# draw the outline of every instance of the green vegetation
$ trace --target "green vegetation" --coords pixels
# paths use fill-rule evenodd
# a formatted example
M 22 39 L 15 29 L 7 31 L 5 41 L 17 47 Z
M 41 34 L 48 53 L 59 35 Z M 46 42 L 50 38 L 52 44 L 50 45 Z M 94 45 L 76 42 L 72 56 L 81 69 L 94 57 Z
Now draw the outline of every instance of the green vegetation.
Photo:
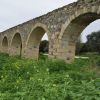
M 63 61 L 59 60 L 50 60 L 44 57 L 40 57 L 42 58 L 38 60 L 40 61 L 35 61 L 18 57 L 10 57 L 6 54 L 0 54 L 0 100 L 100 100 L 100 56 L 95 54 L 87 54 L 87 57 L 88 55 L 90 59 L 76 59 L 74 60 L 76 61 L 71 64 L 67 64 Z
M 96 52 L 98 52 L 100 55 L 100 31 L 96 31 L 98 32 L 92 32 L 91 34 L 87 35 L 87 42 L 85 43 L 81 43 L 81 39 L 79 39 L 76 45 L 76 54 L 79 54 L 89 52 L 93 52 L 91 53 Z

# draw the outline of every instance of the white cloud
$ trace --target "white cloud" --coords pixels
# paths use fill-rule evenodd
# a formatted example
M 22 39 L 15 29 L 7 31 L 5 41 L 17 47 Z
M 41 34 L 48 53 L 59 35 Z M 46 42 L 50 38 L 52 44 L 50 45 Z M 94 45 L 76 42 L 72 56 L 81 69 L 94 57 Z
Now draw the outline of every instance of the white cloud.
M 91 32 L 94 32 L 100 30 L 100 26 L 99 28 L 100 24 L 100 19 L 95 21 L 91 23 L 89 23 L 91 24 L 87 26 L 84 30 L 81 35 L 82 35 L 81 39 L 82 37 L 82 42 L 86 42 L 87 40 L 86 36 L 89 34 L 91 34 Z
M 16 25 L 24 22 L 31 19 L 44 14 L 48 12 L 58 8 L 62 6 L 67 5 L 67 4 L 75 1 L 77 0 L 61 0 L 63 1 L 59 0 L 42 0 L 44 1 L 36 0 L 37 1 L 29 0 L 0 0 L 0 31 L 2 31 L 6 29 Z

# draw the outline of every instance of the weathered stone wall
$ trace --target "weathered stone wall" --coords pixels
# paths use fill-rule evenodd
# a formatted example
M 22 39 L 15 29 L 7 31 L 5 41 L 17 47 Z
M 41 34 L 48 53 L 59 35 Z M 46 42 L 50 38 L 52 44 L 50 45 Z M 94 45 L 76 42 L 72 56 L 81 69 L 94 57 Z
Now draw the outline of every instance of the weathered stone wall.
M 23 57 L 34 58 L 38 58 L 38 54 L 39 48 L 34 47 L 34 45 L 30 47 L 28 47 L 28 42 L 30 39 L 31 34 L 37 34 L 34 30 L 39 27 L 43 29 L 47 34 L 49 39 L 49 57 L 56 58 L 58 58 L 66 60 L 68 62 L 73 61 L 75 54 L 75 47 L 77 39 L 77 38 L 85 27 L 92 22 L 97 19 L 100 18 L 99 13 L 100 15 L 100 0 L 78 0 L 78 2 L 75 2 L 58 9 L 55 10 L 49 13 L 31 20 L 16 26 L 5 31 L 0 33 L 0 51 L 3 52 L 2 43 L 4 37 L 6 36 L 8 40 L 8 50 L 7 50 L 10 55 L 12 55 L 12 50 L 14 53 L 14 49 L 16 51 L 18 47 L 17 47 L 13 49 L 12 46 L 12 41 L 15 35 L 18 33 L 20 34 L 22 43 L 22 55 Z M 34 35 L 36 38 L 39 37 L 39 36 Z M 40 41 L 40 38 L 38 38 L 38 41 Z M 33 43 L 33 45 L 35 41 L 36 42 L 35 40 Z M 41 38 L 42 36 L 42 35 L 40 36 Z M 15 53 L 14 55 L 16 55 Z M 84 21 L 81 21 L 82 20 Z M 39 43 L 38 44 L 39 46 Z

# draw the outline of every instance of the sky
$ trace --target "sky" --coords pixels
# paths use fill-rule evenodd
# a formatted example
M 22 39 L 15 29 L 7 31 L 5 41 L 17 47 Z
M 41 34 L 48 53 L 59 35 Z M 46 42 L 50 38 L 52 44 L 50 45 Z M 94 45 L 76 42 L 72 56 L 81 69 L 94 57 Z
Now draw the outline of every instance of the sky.
M 1 32 L 7 29 L 22 23 L 34 18 L 47 13 L 53 10 L 61 7 L 73 2 L 74 2 L 78 0 L 46 0 L 40 1 L 42 0 L 0 0 L 0 32 Z M 84 38 L 81 40 L 86 41 L 86 37 L 85 36 L 87 33 L 91 33 L 91 31 L 96 31 L 100 29 L 100 20 L 92 24 L 83 32 L 85 34 L 81 37 Z M 47 38 L 46 34 L 43 38 L 43 39 L 47 39 Z

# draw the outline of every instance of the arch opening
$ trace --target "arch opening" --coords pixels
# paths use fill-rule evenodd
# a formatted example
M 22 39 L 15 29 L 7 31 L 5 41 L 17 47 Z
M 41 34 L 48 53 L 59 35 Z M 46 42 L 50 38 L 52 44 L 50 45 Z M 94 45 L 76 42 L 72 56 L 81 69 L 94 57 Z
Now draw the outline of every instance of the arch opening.
M 42 52 L 43 51 L 43 48 L 46 48 L 45 46 L 49 47 L 47 45 L 48 45 L 48 36 L 45 29 L 41 27 L 36 27 L 32 32 L 30 35 L 27 43 L 27 48 L 29 49 L 27 51 L 28 51 L 28 56 L 34 59 L 38 59 L 40 56 L 41 53 L 44 55 L 44 53 L 48 53 L 48 50 L 46 50 L 47 52 L 44 51 L 44 52 Z M 43 48 L 41 47 L 44 41 L 47 45 L 44 45 L 44 47 Z M 48 49 L 48 48 L 47 48 Z
M 97 26 L 100 26 L 100 19 L 99 19 L 97 20 L 96 20 L 89 24 L 82 32 L 79 37 L 77 42 L 76 43 L 76 53 L 74 54 L 78 55 L 89 54 L 87 53 L 92 54 L 90 53 L 95 54 L 99 54 L 100 52 L 100 45 L 99 47 L 100 44 L 100 40 L 99 42 L 100 34 L 99 36 L 100 32 L 100 27 Z
M 76 18 L 73 20 L 71 22 L 67 27 L 64 32 L 63 36 L 62 37 L 62 43 L 61 41 L 62 45 L 62 49 L 63 48 L 67 50 L 64 52 L 62 53 L 66 53 L 66 55 L 65 59 L 68 61 L 73 61 L 75 57 L 76 45 L 76 44 L 79 39 L 80 35 L 86 27 L 92 23 L 93 22 L 99 19 L 100 19 L 100 15 L 96 13 L 88 13 L 81 15 Z
M 49 47 L 49 43 L 47 33 L 45 33 L 42 38 L 40 42 L 39 49 L 39 58 L 42 58 L 40 57 L 44 58 L 43 57 L 46 58 L 48 57 Z
M 11 47 L 11 53 L 12 55 L 16 55 L 21 57 L 22 55 L 22 41 L 20 33 L 16 33 L 13 38 L 12 40 Z
M 2 45 L 2 52 L 7 53 L 8 53 L 8 40 L 6 36 L 3 38 Z

